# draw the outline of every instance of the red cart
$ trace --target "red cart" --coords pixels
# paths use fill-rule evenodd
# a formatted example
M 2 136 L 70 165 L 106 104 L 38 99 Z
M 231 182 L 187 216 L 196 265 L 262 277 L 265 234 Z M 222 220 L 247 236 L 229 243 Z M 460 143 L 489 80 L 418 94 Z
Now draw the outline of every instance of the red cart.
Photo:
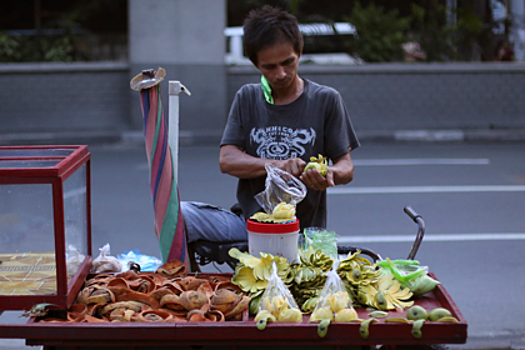
M 398 349 L 407 346 L 420 346 L 417 348 L 434 348 L 432 344 L 459 344 L 466 343 L 467 335 L 467 322 L 443 285 L 438 285 L 434 290 L 415 300 L 415 304 L 429 310 L 439 307 L 448 309 L 459 323 L 447 323 L 426 321 L 422 329 L 422 337 L 418 340 L 411 335 L 412 324 L 406 324 L 385 322 L 383 318 L 369 325 L 369 338 L 363 339 L 359 332 L 360 322 L 338 323 L 331 323 L 325 338 L 320 338 L 317 333 L 317 324 L 308 322 L 308 317 L 304 317 L 303 323 L 272 322 L 262 331 L 257 329 L 253 318 L 245 314 L 242 321 L 213 322 L 165 323 L 106 323 L 102 324 L 84 323 L 64 323 L 56 324 L 35 322 L 34 317 L 24 324 L 0 324 L 0 337 L 26 339 L 27 345 L 43 345 L 45 349 L 85 349 L 103 347 L 118 347 L 128 349 L 151 349 L 190 346 L 195 349 L 204 346 L 213 348 L 250 349 L 256 346 L 267 348 L 281 346 L 297 346 L 317 349 L 322 348 L 342 349 L 354 346 L 363 349 L 370 349 L 377 345 L 383 345 L 383 349 Z M 424 233 L 424 223 L 420 216 L 408 207 L 404 210 L 419 226 L 418 234 L 408 258 L 414 258 Z M 362 308 L 357 309 L 360 318 L 367 320 L 369 311 Z M 389 317 L 404 317 L 405 315 L 395 311 L 389 311 Z M 433 273 L 428 274 L 437 280 Z M 373 256 L 373 252 L 367 251 Z

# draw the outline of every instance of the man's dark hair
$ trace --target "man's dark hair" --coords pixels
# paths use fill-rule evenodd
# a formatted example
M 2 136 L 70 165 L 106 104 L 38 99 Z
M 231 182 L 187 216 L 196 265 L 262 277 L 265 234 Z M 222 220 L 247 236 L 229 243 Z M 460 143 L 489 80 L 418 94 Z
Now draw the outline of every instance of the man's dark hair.
M 261 8 L 250 11 L 244 22 L 244 40 L 245 54 L 256 67 L 258 63 L 258 59 L 257 55 L 260 51 L 276 44 L 287 43 L 292 44 L 294 51 L 299 55 L 303 48 L 303 37 L 299 30 L 297 18 L 284 10 L 267 5 Z

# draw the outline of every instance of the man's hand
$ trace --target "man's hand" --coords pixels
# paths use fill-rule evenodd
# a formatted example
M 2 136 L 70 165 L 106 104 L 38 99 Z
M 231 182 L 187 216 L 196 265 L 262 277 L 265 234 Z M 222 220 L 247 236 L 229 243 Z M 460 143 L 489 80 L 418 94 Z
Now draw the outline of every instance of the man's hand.
M 276 161 L 275 160 L 273 164 L 279 168 L 280 169 L 289 173 L 298 178 L 300 177 L 303 172 L 306 165 L 305 161 L 299 158 L 293 158 L 291 159 Z
M 309 188 L 316 190 L 325 191 L 328 187 L 332 187 L 336 185 L 349 183 L 353 178 L 353 165 L 350 154 L 349 152 L 335 160 L 332 166 L 327 167 L 326 177 L 322 176 L 317 169 L 309 169 L 300 176 L 300 180 Z
M 326 190 L 326 188 L 335 186 L 334 179 L 334 174 L 332 169 L 329 166 L 327 169 L 326 177 L 320 174 L 320 172 L 316 169 L 310 169 L 305 172 L 300 176 L 300 180 L 309 188 L 316 190 L 322 191 Z

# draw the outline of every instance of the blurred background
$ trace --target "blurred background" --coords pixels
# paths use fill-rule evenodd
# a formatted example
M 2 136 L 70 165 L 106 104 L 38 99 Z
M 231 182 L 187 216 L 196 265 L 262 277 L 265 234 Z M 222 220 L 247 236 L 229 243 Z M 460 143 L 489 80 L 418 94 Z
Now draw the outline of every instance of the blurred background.
M 181 106 L 181 145 L 217 144 L 235 93 L 243 83 L 258 81 L 258 72 L 242 54 L 242 22 L 249 11 L 264 4 L 279 6 L 297 15 L 305 38 L 305 47 L 300 66 L 300 75 L 337 89 L 351 108 L 354 124 L 362 138 L 425 137 L 418 130 L 446 131 L 447 138 L 467 138 L 479 132 L 491 131 L 495 138 L 503 131 L 525 128 L 524 118 L 525 102 L 521 97 L 524 86 L 525 34 L 525 0 L 378 0 L 374 1 L 336 0 L 325 2 L 310 0 L 153 0 L 149 1 L 129 0 L 22 0 L 0 2 L 0 83 L 5 87 L 0 97 L 0 143 L 45 143 L 58 139 L 64 142 L 141 140 L 142 120 L 137 96 L 128 88 L 130 79 L 144 69 L 162 67 L 168 72 L 166 80 L 181 80 L 194 95 Z M 395 134 L 394 129 L 409 133 Z

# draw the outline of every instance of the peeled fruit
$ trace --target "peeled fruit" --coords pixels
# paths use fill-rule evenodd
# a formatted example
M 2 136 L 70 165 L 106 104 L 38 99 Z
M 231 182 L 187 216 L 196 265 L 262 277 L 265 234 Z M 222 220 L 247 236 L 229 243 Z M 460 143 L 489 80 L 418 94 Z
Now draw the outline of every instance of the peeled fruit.
M 452 316 L 450 311 L 446 309 L 442 308 L 434 308 L 429 314 L 429 320 L 432 321 L 437 321 L 444 317 L 450 317 Z
M 422 307 L 418 305 L 414 305 L 407 310 L 407 319 L 410 320 L 416 321 L 417 320 L 427 320 L 428 316 L 428 314 L 426 310 Z
M 281 312 L 277 320 L 283 322 L 301 322 L 302 320 L 302 314 L 300 310 L 295 308 L 289 308 Z
M 352 308 L 353 309 L 343 309 L 339 311 L 336 313 L 334 318 L 335 322 L 347 322 L 357 320 L 358 318 L 357 312 Z
M 318 157 L 314 157 L 314 156 L 310 157 L 310 162 L 305 166 L 304 171 L 306 172 L 307 170 L 314 169 L 319 171 L 319 172 L 322 176 L 326 176 L 328 163 L 326 157 L 323 157 L 320 153 Z
M 329 307 L 323 307 L 319 308 L 313 312 L 310 318 L 310 322 L 319 322 L 323 320 L 333 320 L 333 313 Z

